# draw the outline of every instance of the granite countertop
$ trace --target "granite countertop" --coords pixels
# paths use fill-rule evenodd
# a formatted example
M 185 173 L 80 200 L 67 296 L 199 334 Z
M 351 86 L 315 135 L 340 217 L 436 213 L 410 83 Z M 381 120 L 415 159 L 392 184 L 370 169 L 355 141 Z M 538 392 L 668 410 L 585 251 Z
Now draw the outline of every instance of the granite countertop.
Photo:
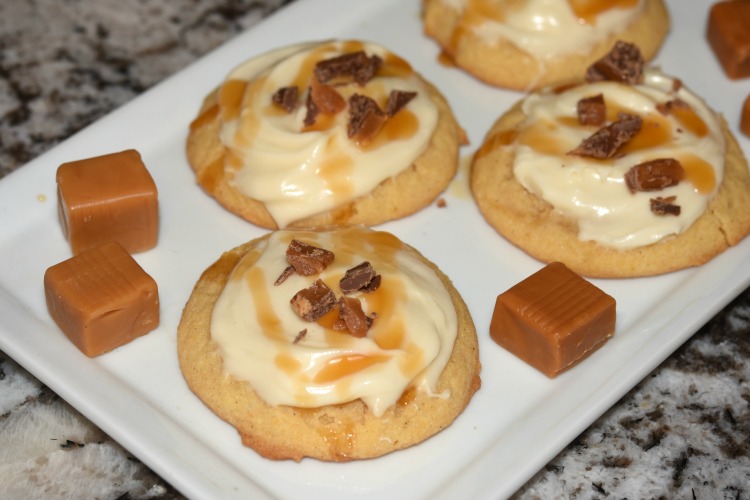
M 0 177 L 4 176 L 256 22 L 285 2 L 281 0 L 40 0 L 4 0 L 0 5 Z M 515 496 L 522 499 L 549 498 L 750 498 L 750 290 L 745 291 L 532 478 Z M 0 498 L 181 498 L 180 493 L 125 450 L 4 353 L 0 354 Z

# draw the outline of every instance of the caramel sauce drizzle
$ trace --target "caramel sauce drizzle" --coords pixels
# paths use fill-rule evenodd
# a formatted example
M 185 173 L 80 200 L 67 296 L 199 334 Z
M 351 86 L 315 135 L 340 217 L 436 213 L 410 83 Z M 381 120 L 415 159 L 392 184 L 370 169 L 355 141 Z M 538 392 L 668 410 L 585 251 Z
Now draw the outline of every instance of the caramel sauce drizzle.
M 631 140 L 620 149 L 618 156 L 624 155 L 670 145 L 675 135 L 687 131 L 699 138 L 707 136 L 709 132 L 708 124 L 689 106 L 675 106 L 670 109 L 670 114 L 678 123 L 678 130 L 674 130 L 673 126 L 666 117 L 658 113 L 642 114 L 607 101 L 607 120 L 611 122 L 617 119 L 617 115 L 621 112 L 640 115 L 643 121 L 641 130 Z M 477 159 L 495 150 L 515 143 L 527 146 L 543 154 L 563 157 L 574 145 L 565 143 L 555 131 L 560 127 L 587 129 L 594 133 L 597 127 L 581 125 L 576 117 L 558 117 L 555 121 L 539 121 L 519 130 L 513 129 L 499 131 L 487 138 L 476 154 Z M 686 179 L 702 194 L 709 194 L 716 187 L 716 179 L 713 167 L 705 161 L 692 154 L 682 154 L 678 159 L 685 169 Z M 588 161 L 611 165 L 615 160 L 598 160 L 593 158 Z
M 450 54 L 455 52 L 462 38 L 476 27 L 488 21 L 501 23 L 505 21 L 508 15 L 523 6 L 523 0 L 509 0 L 502 2 L 487 0 L 467 0 L 464 11 L 452 34 L 447 47 L 447 53 L 441 53 L 439 60 L 440 64 L 452 65 L 452 59 Z M 586 24 L 594 24 L 600 15 L 610 10 L 619 8 L 624 9 L 631 8 L 637 5 L 640 0 L 568 0 L 571 9 L 580 22 Z
M 375 354 L 349 353 L 328 359 L 310 381 L 304 374 L 303 367 L 285 346 L 289 345 L 288 335 L 283 332 L 279 316 L 274 312 L 270 294 L 268 280 L 261 268 L 254 267 L 257 257 L 243 260 L 233 272 L 234 276 L 244 276 L 257 312 L 257 319 L 264 336 L 276 340 L 280 348 L 274 360 L 277 367 L 290 376 L 296 378 L 300 387 L 297 396 L 301 403 L 309 402 L 303 384 L 309 382 L 320 384 L 339 383 L 349 376 L 391 359 L 389 354 Z M 397 308 L 398 303 L 408 301 L 403 281 L 384 277 L 379 288 L 365 297 L 369 310 L 378 312 L 379 327 L 373 340 L 384 351 L 395 350 L 408 353 L 398 366 L 406 376 L 415 376 L 423 369 L 424 352 L 419 346 L 407 342 L 405 328 Z M 367 233 L 364 245 L 369 250 L 361 257 L 377 262 L 395 264 L 397 253 L 405 248 L 403 244 L 391 234 L 379 232 Z M 352 337 L 346 333 L 333 330 L 333 325 L 338 317 L 338 309 L 334 309 L 316 321 L 325 329 L 324 342 L 332 348 L 345 348 L 351 345 Z M 347 237 L 347 231 L 342 231 L 334 237 L 331 245 L 337 255 L 347 265 L 352 264 L 351 252 L 352 244 Z M 340 277 L 339 273 L 325 278 L 333 288 Z
M 313 378 L 314 383 L 324 384 L 336 381 L 345 377 L 366 369 L 376 364 L 390 360 L 390 356 L 380 355 L 375 355 L 371 356 L 355 353 L 332 358 L 326 362 L 324 366 L 319 370 Z
M 617 8 L 625 9 L 634 7 L 638 4 L 638 0 L 568 0 L 572 10 L 577 18 L 586 23 L 591 24 L 595 23 L 598 16 L 609 10 Z
M 705 194 L 712 192 L 716 185 L 716 178 L 714 170 L 711 165 L 704 160 L 692 154 L 680 155 L 677 159 L 681 164 L 685 172 L 685 177 L 700 193 Z

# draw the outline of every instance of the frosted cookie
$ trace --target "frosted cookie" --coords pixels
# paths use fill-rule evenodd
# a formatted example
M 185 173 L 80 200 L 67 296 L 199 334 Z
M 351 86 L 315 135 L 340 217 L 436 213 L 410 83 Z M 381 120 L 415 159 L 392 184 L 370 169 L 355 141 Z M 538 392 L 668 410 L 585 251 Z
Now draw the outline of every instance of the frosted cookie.
M 502 235 L 537 259 L 547 262 L 560 261 L 579 274 L 595 277 L 628 277 L 658 274 L 703 264 L 750 233 L 750 176 L 747 162 L 724 120 L 678 80 L 653 69 L 644 69 L 636 47 L 619 43 L 616 50 L 590 68 L 586 82 L 532 93 L 503 115 L 493 126 L 472 160 L 471 182 L 472 192 L 483 216 Z
M 588 66 L 608 52 L 618 39 L 638 44 L 648 61 L 657 53 L 669 29 L 669 14 L 662 0 L 423 0 L 423 20 L 425 33 L 436 40 L 443 49 L 443 53 L 457 66 L 489 84 L 519 90 L 533 90 L 555 82 L 582 78 Z
M 373 225 L 412 214 L 431 203 L 450 181 L 457 170 L 458 147 L 463 135 L 445 99 L 433 86 L 419 76 L 407 62 L 380 45 L 353 41 L 339 41 L 288 46 L 254 58 L 233 70 L 217 90 L 206 98 L 197 118 L 191 123 L 186 152 L 199 184 L 223 206 L 247 220 L 265 228 L 306 227 L 335 224 L 356 224 Z
M 419 443 L 451 424 L 467 405 L 480 384 L 477 336 L 468 309 L 446 275 L 419 253 L 390 234 L 357 226 L 327 230 L 278 230 L 227 252 L 202 274 L 186 306 L 178 330 L 178 351 L 181 369 L 189 386 L 215 413 L 237 429 L 244 443 L 266 458 L 300 460 L 305 457 L 338 462 L 375 457 Z

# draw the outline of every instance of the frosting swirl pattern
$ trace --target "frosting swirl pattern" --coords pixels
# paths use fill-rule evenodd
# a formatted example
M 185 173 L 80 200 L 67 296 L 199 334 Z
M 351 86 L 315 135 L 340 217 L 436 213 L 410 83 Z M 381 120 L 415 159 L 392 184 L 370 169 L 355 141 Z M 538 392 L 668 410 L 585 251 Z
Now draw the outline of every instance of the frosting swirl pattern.
M 361 399 L 375 416 L 380 416 L 410 388 L 438 397 L 448 397 L 437 393 L 437 382 L 451 355 L 458 329 L 457 316 L 450 295 L 433 269 L 423 262 L 417 252 L 389 233 L 372 231 L 360 226 L 327 231 L 276 231 L 263 244 L 248 254 L 237 264 L 215 306 L 211 318 L 211 336 L 223 360 L 225 372 L 247 382 L 267 404 L 303 407 L 320 407 Z M 366 336 L 360 338 L 332 329 L 334 311 L 314 322 L 303 321 L 290 307 L 290 297 L 320 278 L 333 290 L 339 291 L 338 282 L 347 270 L 368 260 L 381 276 L 381 286 L 373 292 L 357 294 L 365 314 L 377 314 Z M 335 259 L 320 275 L 311 276 L 291 275 L 278 286 L 273 284 L 287 264 L 285 251 L 293 239 L 335 252 Z
M 303 44 L 276 50 L 245 62 L 231 72 L 219 90 L 221 128 L 220 139 L 226 148 L 225 166 L 231 184 L 242 194 L 263 203 L 279 227 L 287 227 L 290 223 L 331 209 L 368 193 L 384 180 L 396 175 L 413 163 L 427 147 L 438 122 L 438 110 L 421 80 L 407 62 L 379 45 L 354 41 L 331 42 Z M 337 82 L 334 89 L 346 100 L 355 93 L 372 98 L 384 109 L 391 91 L 416 92 L 416 97 L 384 124 L 372 144 L 358 144 L 347 135 L 347 111 L 319 116 L 314 125 L 304 124 L 307 110 L 304 104 L 316 63 L 358 51 L 382 58 L 382 65 L 373 78 L 363 85 L 355 82 Z M 272 97 L 280 88 L 298 86 L 301 104 L 291 114 L 272 102 Z
M 526 189 L 544 199 L 562 213 L 578 221 L 580 240 L 592 240 L 603 245 L 623 249 L 647 245 L 684 231 L 704 212 L 709 201 L 716 193 L 723 177 L 725 144 L 720 121 L 702 100 L 680 83 L 656 70 L 645 70 L 643 84 L 628 85 L 612 82 L 599 82 L 532 94 L 523 101 L 522 109 L 527 118 L 521 125 L 515 140 L 514 175 Z M 604 96 L 609 121 L 613 121 L 621 111 L 641 117 L 643 121 L 641 131 L 612 158 L 603 160 L 568 154 L 597 128 L 579 124 L 575 114 L 578 101 L 599 94 Z M 657 192 L 631 192 L 625 184 L 625 173 L 636 164 L 662 158 L 677 159 L 685 169 L 685 181 Z M 655 197 L 674 197 L 681 208 L 679 215 L 658 215 L 651 211 L 649 200 Z M 666 113 L 659 108 L 669 102 L 680 102 Z

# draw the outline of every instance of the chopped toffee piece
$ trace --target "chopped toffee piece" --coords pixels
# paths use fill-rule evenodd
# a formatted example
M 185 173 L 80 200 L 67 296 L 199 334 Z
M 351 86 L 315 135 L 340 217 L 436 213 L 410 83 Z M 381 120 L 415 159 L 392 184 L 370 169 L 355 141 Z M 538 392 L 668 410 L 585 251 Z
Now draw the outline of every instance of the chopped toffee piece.
M 392 90 L 389 95 L 386 107 L 386 116 L 392 117 L 407 105 L 418 93 L 415 92 Z
M 333 292 L 322 280 L 318 279 L 309 287 L 301 290 L 294 295 L 290 302 L 293 309 L 299 317 L 306 321 L 310 322 L 315 321 L 330 311 L 337 303 L 335 295 Z
M 383 126 L 387 117 L 372 98 L 359 94 L 353 94 L 349 99 L 349 119 L 347 131 L 348 137 L 359 144 L 368 144 L 377 134 Z
M 675 99 L 662 103 L 657 103 L 655 107 L 659 113 L 666 116 L 673 112 L 671 111 L 676 108 L 681 109 L 690 109 L 690 105 L 684 101 L 679 99 Z
M 281 87 L 272 97 L 272 101 L 287 112 L 292 113 L 296 107 L 299 90 L 296 86 L 291 86 L 289 87 Z
M 670 158 L 661 158 L 644 162 L 631 167 L 624 176 L 627 187 L 632 192 L 641 192 L 658 191 L 671 186 L 677 185 L 684 177 L 684 169 L 678 160 Z
M 339 282 L 342 293 L 348 294 L 358 291 L 372 292 L 380 285 L 380 275 L 377 275 L 374 269 L 368 261 L 365 261 L 360 264 L 347 270 Z
M 295 344 L 299 342 L 305 337 L 307 333 L 307 329 L 305 328 L 298 332 L 298 333 L 293 341 L 293 344 Z
M 601 127 L 606 121 L 606 106 L 602 93 L 593 96 L 581 99 L 577 104 L 577 114 L 579 123 L 583 125 L 592 125 Z
M 321 83 L 313 78 L 310 88 L 310 96 L 316 107 L 319 111 L 329 115 L 334 115 L 343 110 L 346 106 L 346 100 L 331 86 Z
M 681 212 L 681 207 L 672 203 L 676 200 L 676 196 L 663 197 L 665 198 L 659 197 L 650 199 L 650 208 L 653 213 L 657 215 L 670 215 L 679 216 Z
M 373 78 L 382 65 L 383 61 L 379 56 L 375 56 L 368 57 L 364 51 L 359 51 L 320 61 L 314 67 L 314 75 L 321 83 L 327 83 L 339 77 L 351 77 L 358 85 L 363 86 Z
M 333 252 L 293 239 L 290 243 L 286 251 L 287 260 L 297 273 L 303 276 L 310 276 L 321 273 L 334 260 L 334 256 Z
M 346 297 L 342 296 L 339 300 L 338 304 L 340 316 L 346 326 L 346 328 L 352 336 L 360 338 L 366 336 L 369 325 L 369 319 L 365 314 L 360 303 L 359 299 L 351 297 Z
M 305 126 L 309 127 L 315 124 L 318 115 L 320 111 L 313 99 L 311 90 L 309 90 L 306 101 L 306 114 L 303 122 Z
M 750 77 L 750 24 L 750 3 L 746 0 L 725 0 L 714 3 L 709 12 L 706 35 L 709 44 L 727 76 L 732 79 Z
M 586 75 L 586 81 L 590 82 L 603 81 L 614 81 L 632 85 L 640 82 L 643 77 L 643 69 L 645 62 L 640 50 L 636 45 L 621 41 L 618 41 L 609 53 L 591 65 L 588 69 Z
M 447 203 L 445 199 L 441 197 L 441 198 L 438 199 L 436 204 L 438 208 L 445 208 L 447 205 Z
M 274 286 L 277 286 L 283 283 L 288 277 L 292 275 L 295 271 L 294 267 L 290 265 L 291 266 L 287 266 L 274 283 Z
M 614 334 L 616 319 L 616 304 L 615 299 L 559 262 L 554 262 L 528 277 L 498 296 L 490 325 L 490 335 L 493 340 L 519 358 L 551 378 L 573 366 L 603 345 Z
M 618 120 L 598 130 L 593 134 L 582 141 L 580 145 L 573 150 L 569 152 L 569 154 L 600 159 L 611 158 L 615 155 L 622 146 L 626 144 L 640 131 L 642 124 L 642 119 L 638 116 L 625 113 L 618 113 Z

